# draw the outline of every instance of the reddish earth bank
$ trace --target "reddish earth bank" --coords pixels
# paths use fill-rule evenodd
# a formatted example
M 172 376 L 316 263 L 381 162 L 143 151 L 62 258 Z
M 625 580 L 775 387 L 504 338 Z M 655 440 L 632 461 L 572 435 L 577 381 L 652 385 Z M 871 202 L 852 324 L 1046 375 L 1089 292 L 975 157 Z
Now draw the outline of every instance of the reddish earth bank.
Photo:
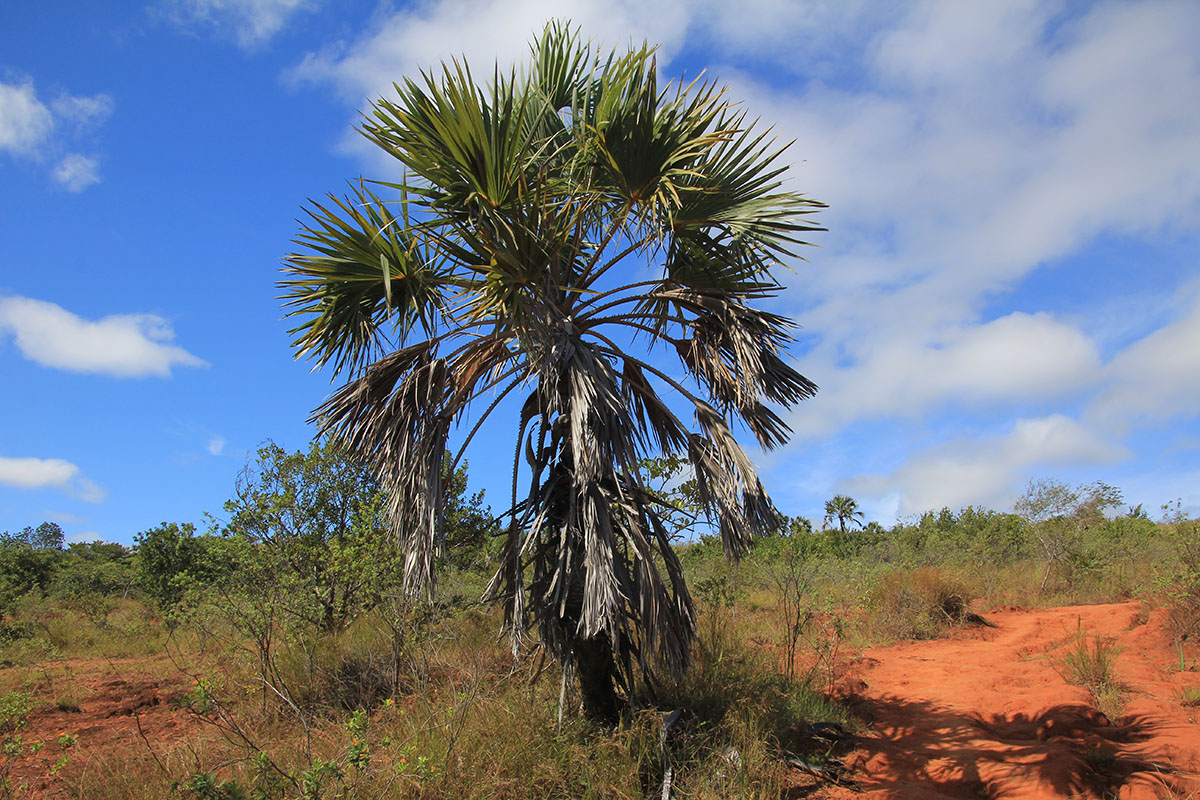
M 984 615 L 991 627 L 978 626 L 950 638 L 867 650 L 851 661 L 835 690 L 869 726 L 844 759 L 854 788 L 795 787 L 792 796 L 904 800 L 951 798 L 1200 798 L 1200 709 L 1185 704 L 1183 690 L 1200 686 L 1195 644 L 1183 643 L 1184 670 L 1166 611 L 1126 603 L 1041 610 L 999 609 Z M 1114 671 L 1123 701 L 1110 719 L 1100 712 L 1090 691 L 1068 684 L 1060 674 L 1062 656 L 1078 643 L 1081 634 L 1114 643 L 1119 650 Z

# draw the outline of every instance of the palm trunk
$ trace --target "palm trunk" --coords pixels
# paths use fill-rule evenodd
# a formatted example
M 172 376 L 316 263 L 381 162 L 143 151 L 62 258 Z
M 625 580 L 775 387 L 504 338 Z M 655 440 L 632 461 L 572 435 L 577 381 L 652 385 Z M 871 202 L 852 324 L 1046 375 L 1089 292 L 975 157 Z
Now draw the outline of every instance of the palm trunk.
M 593 638 L 575 640 L 574 645 L 574 661 L 579 682 L 584 713 L 591 720 L 608 725 L 615 724 L 619 717 L 619 703 L 615 688 L 616 665 L 608 635 L 602 632 Z

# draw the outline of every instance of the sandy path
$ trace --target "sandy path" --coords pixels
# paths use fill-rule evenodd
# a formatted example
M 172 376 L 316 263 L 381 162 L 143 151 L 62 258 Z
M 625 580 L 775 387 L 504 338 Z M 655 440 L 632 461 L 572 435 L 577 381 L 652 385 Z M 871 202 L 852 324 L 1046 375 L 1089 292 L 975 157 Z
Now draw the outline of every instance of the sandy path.
M 953 638 L 868 650 L 852 661 L 837 689 L 869 723 L 869 730 L 846 760 L 861 792 L 829 791 L 829 798 L 1143 798 L 1200 796 L 1200 709 L 1182 705 L 1181 688 L 1200 684 L 1195 645 L 1184 651 L 1189 669 L 1182 672 L 1165 611 L 1145 612 L 1137 602 L 1031 611 L 1006 608 L 984 615 L 995 628 L 977 628 Z M 1120 649 L 1116 671 L 1126 697 L 1121 717 L 1110 721 L 1095 709 L 1089 691 L 1067 684 L 1055 669 L 1056 659 L 1081 628 L 1087 634 L 1113 638 Z

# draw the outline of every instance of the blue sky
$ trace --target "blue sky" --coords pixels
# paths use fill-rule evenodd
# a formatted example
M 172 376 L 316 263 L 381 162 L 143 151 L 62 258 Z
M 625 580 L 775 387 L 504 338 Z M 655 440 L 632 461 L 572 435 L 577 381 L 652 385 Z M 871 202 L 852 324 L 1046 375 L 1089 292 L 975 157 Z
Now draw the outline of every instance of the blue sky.
M 849 493 L 883 523 L 943 505 L 1007 508 L 1032 477 L 1115 484 L 1153 513 L 1178 497 L 1191 514 L 1200 513 L 1200 9 L 1194 2 L 812 2 L 437 0 L 407 4 L 289 0 L 173 0 L 155 3 L 4 4 L 0 9 L 0 493 L 0 530 L 57 519 L 71 538 L 122 541 L 164 520 L 197 522 L 220 509 L 248 455 L 266 438 L 300 449 L 313 434 L 304 419 L 331 389 L 329 378 L 293 360 L 274 287 L 305 199 L 340 190 L 346 179 L 395 174 L 352 130 L 357 113 L 401 76 L 461 53 L 473 64 L 511 63 L 550 16 L 569 17 L 599 43 L 658 42 L 664 76 L 707 70 L 792 145 L 791 188 L 830 204 L 808 263 L 797 262 L 777 306 L 804 326 L 794 354 L 800 369 L 822 387 L 817 398 L 789 412 L 794 441 L 759 458 L 765 483 L 783 512 L 817 517 L 832 493 Z M 503 421 L 470 452 L 472 481 L 500 502 L 512 445 Z

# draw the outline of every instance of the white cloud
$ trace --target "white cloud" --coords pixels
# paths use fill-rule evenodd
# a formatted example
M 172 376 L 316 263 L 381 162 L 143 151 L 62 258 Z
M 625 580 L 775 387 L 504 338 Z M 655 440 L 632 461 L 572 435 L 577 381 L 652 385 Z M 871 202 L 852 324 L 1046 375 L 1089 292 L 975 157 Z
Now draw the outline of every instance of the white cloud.
M 681 42 L 694 11 L 685 0 L 660 0 L 650 3 L 633 0 L 442 0 L 415 4 L 378 19 L 371 29 L 354 41 L 336 43 L 320 52 L 308 54 L 287 76 L 293 81 L 331 84 L 345 100 L 361 108 L 380 97 L 394 94 L 392 85 L 407 76 L 416 78 L 420 70 L 436 71 L 440 63 L 464 58 L 476 75 L 485 80 L 497 62 L 504 69 L 528 54 L 530 44 L 551 19 L 564 19 L 580 27 L 584 38 L 594 40 L 599 47 L 613 47 L 632 42 L 660 44 L 664 62 Z M 362 157 L 378 175 L 391 175 L 397 164 L 348 128 L 341 144 L 343 151 Z
M 789 417 L 798 438 L 833 432 L 858 419 L 915 418 L 952 400 L 977 406 L 1047 400 L 1075 394 L 1095 383 L 1102 376 L 1100 359 L 1094 343 L 1078 330 L 1043 313 L 1031 314 L 1017 312 L 984 324 L 949 327 L 925 342 L 915 334 L 872 343 L 872 347 L 856 354 L 853 368 L 840 368 L 830 360 L 814 359 L 800 366 L 806 374 L 826 377 L 816 398 L 801 405 Z
M 930 2 L 916 4 L 898 25 L 877 29 L 865 51 L 866 79 L 842 88 L 814 81 L 802 90 L 768 88 L 743 78 L 736 90 L 750 109 L 767 115 L 794 144 L 794 187 L 832 204 L 821 220 L 832 230 L 811 265 L 801 265 L 784 304 L 804 326 L 811 346 L 801 365 L 826 394 L 798 409 L 794 419 L 800 432 L 825 433 L 862 418 L 910 417 L 954 400 L 1037 401 L 1075 389 L 1094 391 L 1102 378 L 1095 346 L 1082 331 L 1039 315 L 1037 306 L 998 321 L 983 315 L 988 304 L 1052 261 L 1077 253 L 1100 234 L 1150 236 L 1166 228 L 1195 230 L 1200 219 L 1200 102 L 1199 6 L 1170 2 L 1114 3 L 1088 7 L 1056 29 L 1062 8 L 1046 3 L 971 4 Z
M 98 160 L 73 153 L 66 156 L 54 170 L 53 177 L 70 192 L 77 193 L 100 181 Z
M 209 440 L 206 450 L 212 455 L 217 456 L 222 454 L 227 440 L 221 436 L 215 436 Z
M 0 456 L 0 484 L 22 489 L 31 489 L 54 488 L 88 502 L 100 502 L 107 495 L 99 486 L 81 475 L 78 466 L 64 459 L 14 458 Z
M 166 6 L 168 13 L 177 23 L 185 25 L 201 24 L 215 28 L 221 33 L 235 40 L 244 49 L 251 49 L 264 43 L 280 32 L 294 15 L 317 5 L 316 0 L 168 0 Z
M 39 162 L 49 157 L 58 161 L 50 175 L 70 192 L 79 192 L 100 181 L 97 159 L 71 152 L 58 159 L 57 154 L 64 150 L 64 143 L 71 139 L 69 133 L 57 132 L 59 121 L 72 122 L 77 132 L 81 129 L 102 123 L 113 111 L 114 105 L 111 97 L 105 93 L 89 97 L 63 94 L 48 107 L 38 99 L 32 80 L 17 84 L 0 83 L 0 152 L 6 151 L 12 155 Z
M 38 100 L 31 80 L 20 84 L 0 83 L 0 150 L 16 155 L 29 155 L 34 154 L 52 130 L 54 125 L 53 116 L 48 108 Z
M 61 119 L 68 120 L 81 125 L 92 125 L 102 123 L 111 115 L 114 109 L 114 102 L 109 94 L 99 94 L 90 97 L 63 95 L 52 103 L 53 112 Z
M 67 489 L 68 493 L 85 501 L 96 503 L 100 502 L 107 496 L 107 492 L 95 483 L 85 478 L 80 477 Z
M 351 100 L 374 99 L 390 91 L 393 82 L 462 55 L 479 75 L 489 75 L 493 63 L 510 64 L 527 53 L 529 44 L 550 19 L 565 19 L 580 27 L 587 38 L 596 38 L 601 45 L 612 46 L 633 40 L 664 44 L 668 52 L 688 25 L 689 11 L 682 0 L 648 3 L 623 0 L 602 3 L 585 0 L 445 0 L 441 2 L 417 4 L 382 20 L 376 28 L 340 51 L 310 54 L 294 72 L 297 78 L 331 81 Z
M 93 322 L 84 319 L 50 302 L 18 297 L 0 298 L 0 331 L 8 331 L 14 335 L 17 346 L 26 358 L 44 366 L 70 371 L 123 377 L 170 376 L 172 366 L 207 366 L 206 362 L 170 343 L 174 337 L 173 329 L 160 317 L 148 314 L 111 315 Z
M 890 474 L 857 476 L 841 483 L 844 490 L 894 504 L 897 515 L 909 515 L 946 506 L 954 509 L 971 504 L 996 508 L 1009 507 L 1033 468 L 1081 464 L 1090 465 L 1112 464 L 1128 456 L 1128 451 L 1066 416 L 1057 414 L 1042 418 L 1017 420 L 1008 434 L 977 440 L 959 440 L 929 448 L 915 454 Z
M 61 523 L 72 524 L 83 524 L 91 521 L 89 518 L 83 517 L 67 512 L 63 512 L 47 509 L 40 515 L 47 519 Z
M 1189 305 L 1178 318 L 1120 351 L 1107 367 L 1110 384 L 1099 396 L 1089 411 L 1096 418 L 1117 427 L 1145 419 L 1159 422 L 1177 416 L 1193 417 L 1200 412 L 1200 292 L 1196 292 Z

